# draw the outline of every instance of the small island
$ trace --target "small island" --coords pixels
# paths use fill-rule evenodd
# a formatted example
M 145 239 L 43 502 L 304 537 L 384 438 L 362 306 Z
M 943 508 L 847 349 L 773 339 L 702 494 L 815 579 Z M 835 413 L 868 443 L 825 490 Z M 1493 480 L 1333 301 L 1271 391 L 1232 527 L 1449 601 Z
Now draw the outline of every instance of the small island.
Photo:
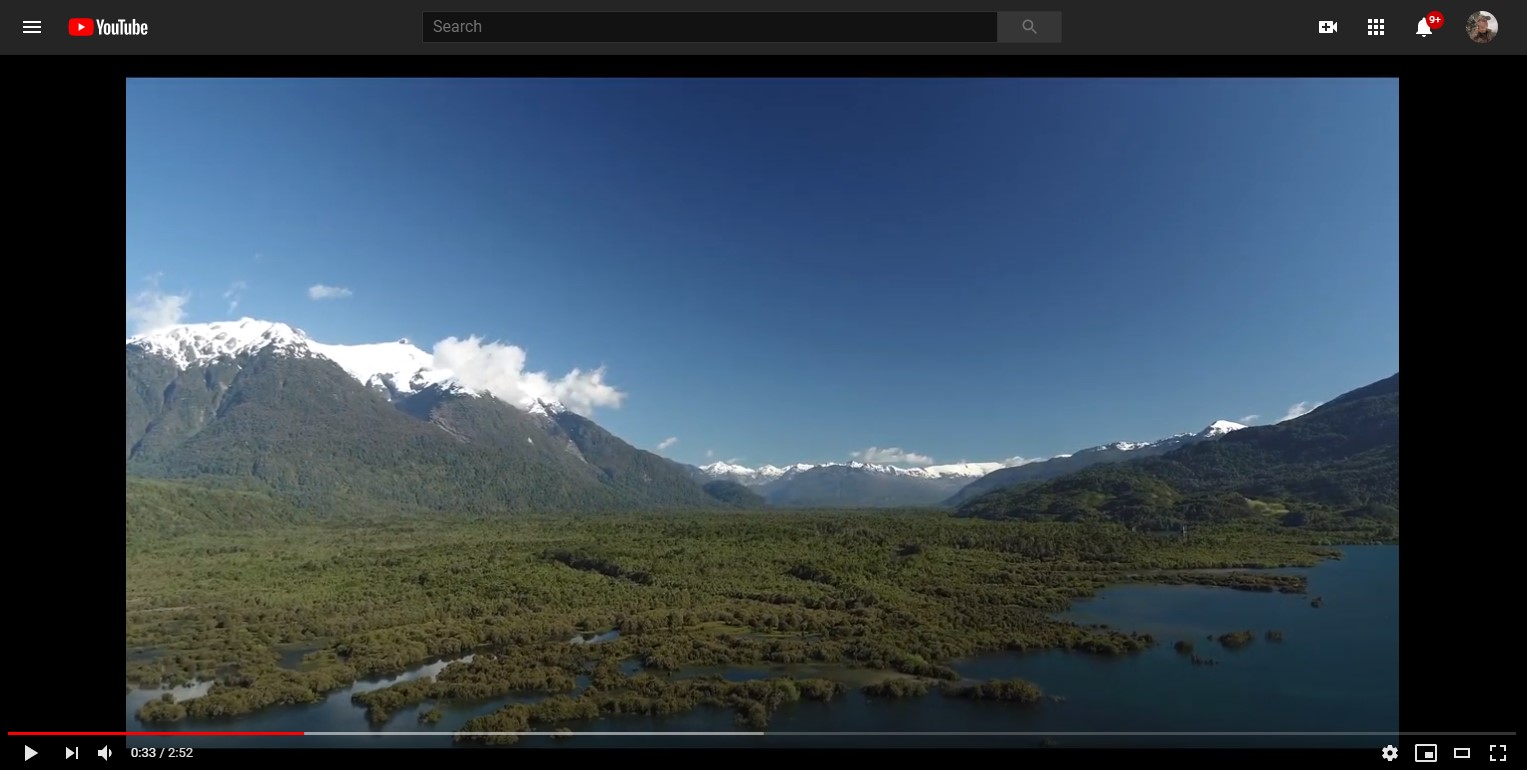
M 928 694 L 933 683 L 925 679 L 909 678 L 893 678 L 882 682 L 874 683 L 864 686 L 861 690 L 867 697 L 876 698 L 905 698 L 920 697 Z
M 1250 630 L 1239 631 L 1222 634 L 1217 639 L 1220 644 L 1227 649 L 1239 649 L 1251 644 L 1256 635 Z
M 1036 684 L 1020 679 L 1010 679 L 946 686 L 942 689 L 946 696 L 972 700 L 987 700 L 1020 703 L 1038 703 L 1044 698 L 1044 693 Z

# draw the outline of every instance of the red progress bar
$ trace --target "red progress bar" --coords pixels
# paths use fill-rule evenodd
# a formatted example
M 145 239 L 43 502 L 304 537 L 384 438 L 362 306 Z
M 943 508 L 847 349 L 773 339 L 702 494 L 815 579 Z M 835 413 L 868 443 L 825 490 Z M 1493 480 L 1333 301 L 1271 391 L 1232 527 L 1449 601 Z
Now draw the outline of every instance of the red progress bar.
M 8 736 L 170 736 L 202 737 L 211 736 L 236 737 L 259 736 L 303 736 L 306 732 L 296 731 L 274 731 L 258 732 L 236 731 L 188 731 L 160 732 L 129 731 L 125 732 L 8 732 Z

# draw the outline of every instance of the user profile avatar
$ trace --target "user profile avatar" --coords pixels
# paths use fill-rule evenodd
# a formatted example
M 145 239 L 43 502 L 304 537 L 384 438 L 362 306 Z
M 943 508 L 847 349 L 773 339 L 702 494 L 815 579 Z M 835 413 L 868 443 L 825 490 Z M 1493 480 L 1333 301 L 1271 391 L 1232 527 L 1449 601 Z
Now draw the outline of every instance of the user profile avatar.
M 1499 20 L 1493 13 L 1478 11 L 1469 16 L 1464 26 L 1470 40 L 1481 44 L 1491 42 L 1499 32 Z

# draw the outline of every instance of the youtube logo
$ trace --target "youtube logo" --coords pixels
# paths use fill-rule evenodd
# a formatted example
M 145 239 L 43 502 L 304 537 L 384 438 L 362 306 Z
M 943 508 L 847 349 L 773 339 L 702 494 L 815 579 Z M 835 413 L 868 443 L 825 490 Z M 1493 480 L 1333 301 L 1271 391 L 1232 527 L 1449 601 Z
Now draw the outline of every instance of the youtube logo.
M 93 19 L 87 18 L 71 18 L 68 23 L 68 34 L 71 36 L 92 36 L 95 32 L 95 23 Z

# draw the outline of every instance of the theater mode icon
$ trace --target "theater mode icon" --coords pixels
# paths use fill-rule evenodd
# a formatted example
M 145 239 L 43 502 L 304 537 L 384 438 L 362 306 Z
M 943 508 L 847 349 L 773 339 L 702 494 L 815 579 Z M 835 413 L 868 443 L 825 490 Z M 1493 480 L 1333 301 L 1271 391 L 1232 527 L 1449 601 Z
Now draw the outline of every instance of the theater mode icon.
M 1319 33 L 1324 34 L 1333 34 L 1338 32 L 1338 23 L 1334 21 L 1323 20 L 1319 22 Z

